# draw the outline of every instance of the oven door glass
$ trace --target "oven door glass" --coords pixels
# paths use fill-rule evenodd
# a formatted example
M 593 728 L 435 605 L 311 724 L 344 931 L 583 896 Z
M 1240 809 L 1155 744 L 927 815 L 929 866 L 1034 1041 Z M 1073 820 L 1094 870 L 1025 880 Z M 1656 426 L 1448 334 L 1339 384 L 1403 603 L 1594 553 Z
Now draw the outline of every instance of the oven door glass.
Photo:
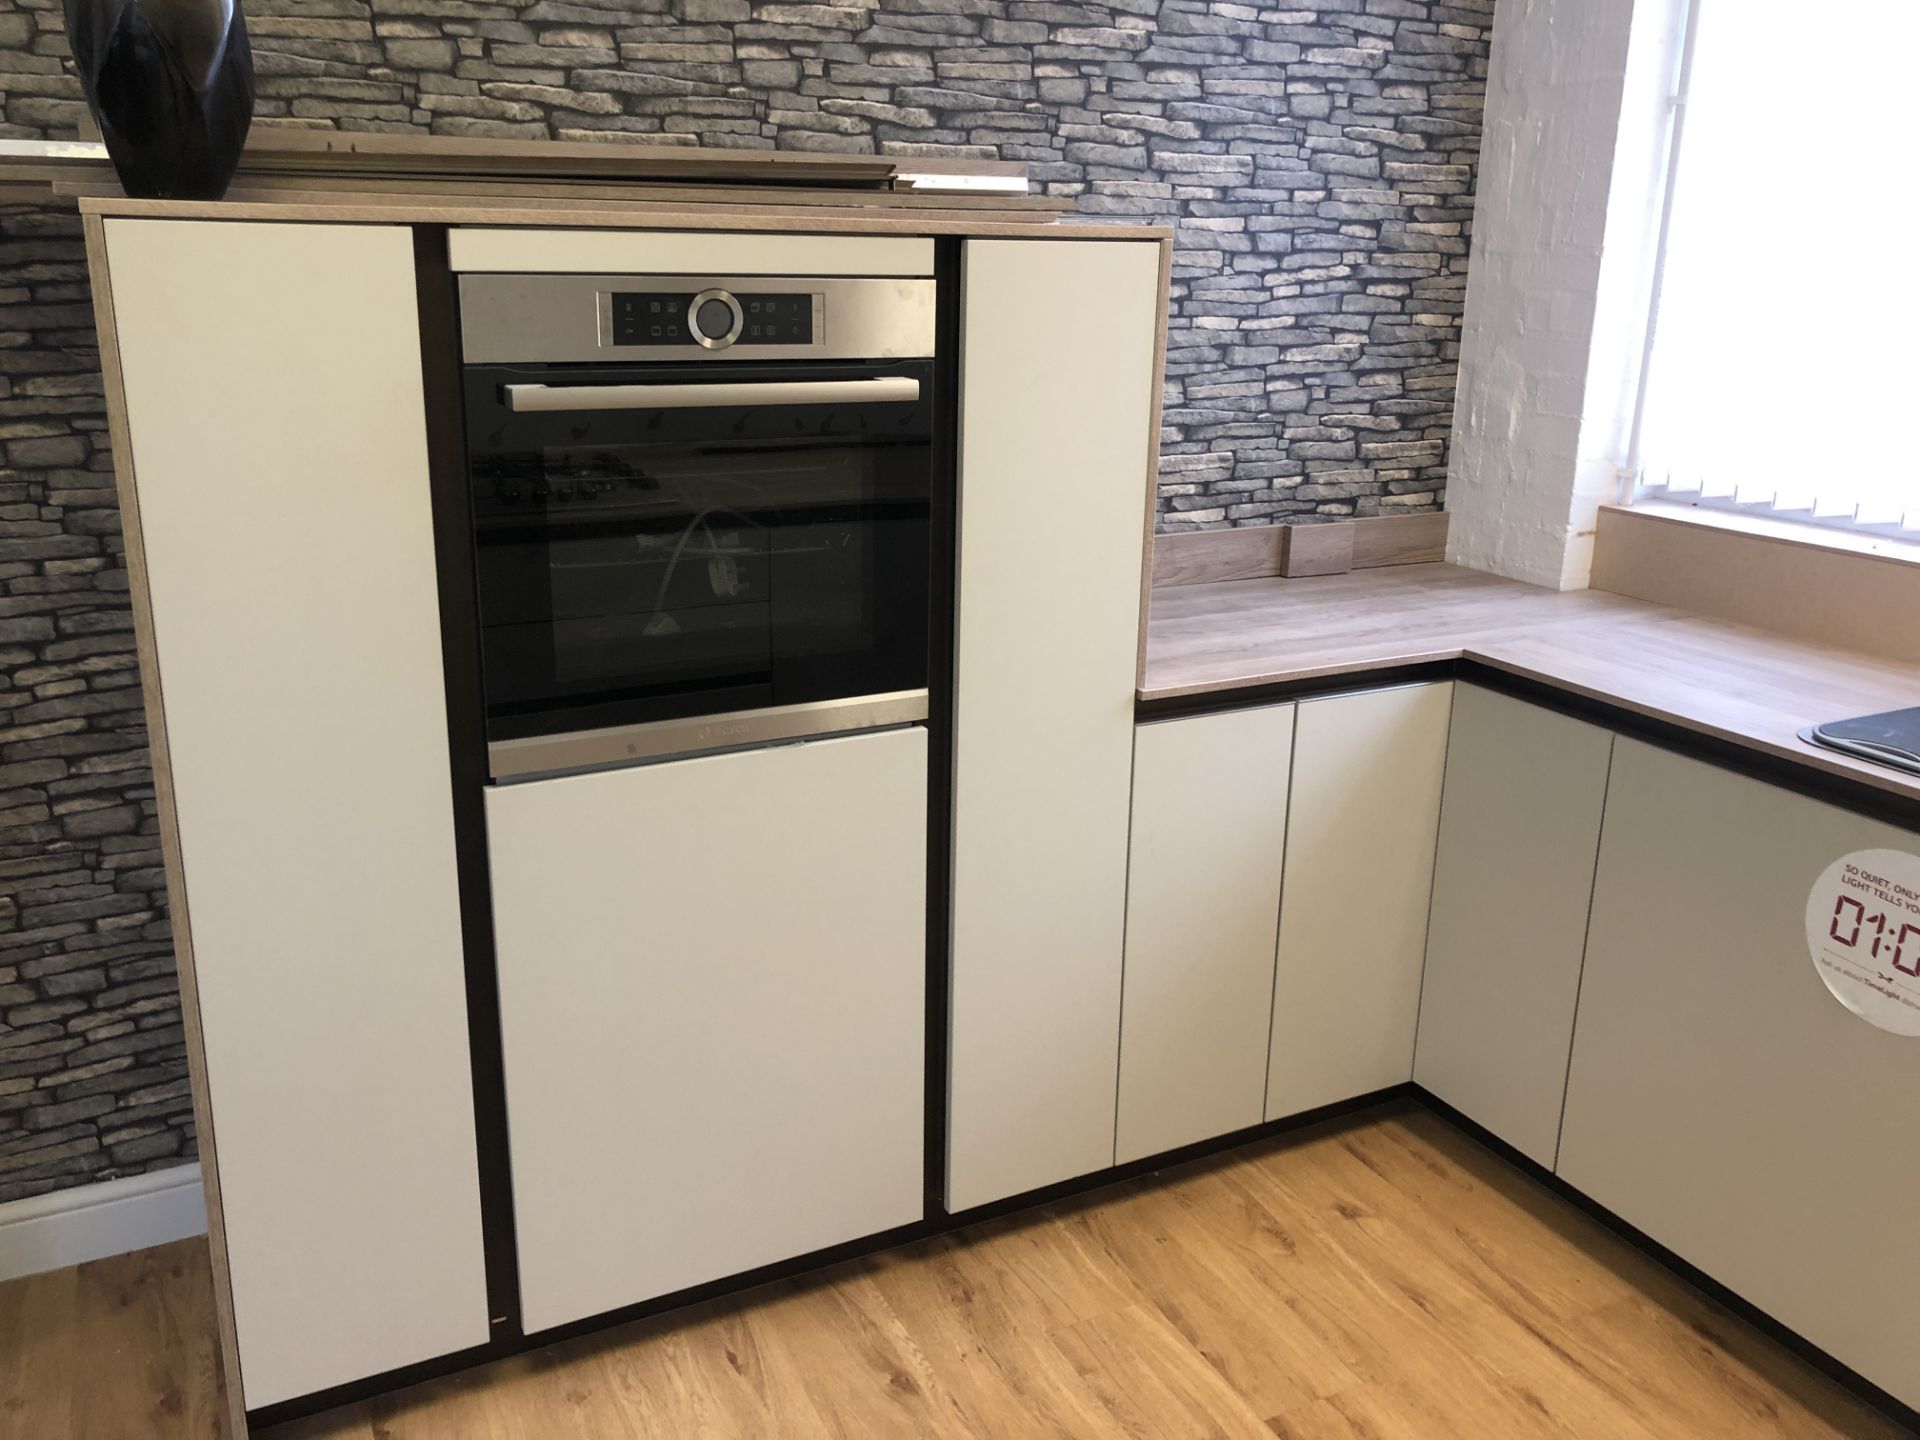
M 502 367 L 470 367 L 465 379 L 489 737 L 498 740 L 921 689 L 927 684 L 931 482 L 931 365 L 913 362 L 884 366 Z M 526 412 L 508 408 L 505 386 L 745 385 L 765 381 L 864 379 L 908 375 L 921 381 L 919 401 Z

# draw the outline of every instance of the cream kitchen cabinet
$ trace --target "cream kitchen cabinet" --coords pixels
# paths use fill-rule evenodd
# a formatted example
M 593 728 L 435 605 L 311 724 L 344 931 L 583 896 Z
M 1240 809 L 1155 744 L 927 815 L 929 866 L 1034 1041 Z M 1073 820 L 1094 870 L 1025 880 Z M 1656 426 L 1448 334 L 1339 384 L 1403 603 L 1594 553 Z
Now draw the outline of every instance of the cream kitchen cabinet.
M 1572 1055 L 1558 1173 L 1580 1190 L 1909 1405 L 1919 1405 L 1920 1235 L 1904 1222 L 1920 1189 L 1920 1040 L 1892 1035 L 1859 1019 L 1830 995 L 1809 957 L 1804 911 L 1812 883 L 1834 859 L 1860 848 L 1920 851 L 1920 837 L 1623 737 L 1616 745 Z
M 115 434 L 188 1031 L 231 1403 L 251 1410 L 485 1343 L 489 1335 L 447 726 L 411 232 L 406 227 L 111 219 L 90 222 L 109 387 L 120 387 L 127 434 Z
M 1124 1163 L 1262 1122 L 1295 707 L 1279 704 L 1141 724 L 1136 730 L 1115 1161 Z
M 918 727 L 496 787 L 487 794 L 516 1238 L 525 1329 L 532 1333 L 913 1222 L 923 1215 L 926 735 Z
M 1554 1164 L 1613 737 L 1606 729 L 1463 683 L 1455 691 L 1414 1070 L 1416 1082 L 1547 1168 Z
M 947 1208 L 959 1211 L 1107 1167 L 1113 1156 L 1134 710 L 1145 519 L 1141 501 L 1152 455 L 1162 248 L 1156 241 L 980 241 L 964 244 L 959 497 L 958 610 L 952 791 L 952 888 Z
M 1441 683 L 1389 688 L 1304 701 L 1298 705 L 1273 1001 L 1266 1118 L 1276 1119 L 1406 1082 L 1411 1078 L 1446 751 L 1452 685 Z

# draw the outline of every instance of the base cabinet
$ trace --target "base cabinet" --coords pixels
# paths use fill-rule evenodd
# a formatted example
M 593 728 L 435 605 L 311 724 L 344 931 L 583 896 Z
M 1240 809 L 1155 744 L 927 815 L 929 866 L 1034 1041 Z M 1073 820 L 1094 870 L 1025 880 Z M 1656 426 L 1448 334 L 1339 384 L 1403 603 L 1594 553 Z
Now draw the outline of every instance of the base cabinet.
M 1464 683 L 1455 690 L 1414 1071 L 1416 1082 L 1545 1167 L 1554 1165 L 1613 736 L 1605 729 Z
M 1281 705 L 1142 724 L 1136 730 L 1115 1162 L 1124 1163 L 1257 1124 L 1263 1116 L 1294 706 Z
M 1273 1005 L 1266 1119 L 1276 1119 L 1409 1081 L 1412 1071 L 1452 688 L 1444 683 L 1368 691 L 1302 702 L 1298 709 Z
M 914 728 L 495 788 L 487 803 L 523 1323 L 533 1333 L 915 1221 L 923 1215 L 926 735 Z
M 1891 1035 L 1857 1018 L 1827 992 L 1807 951 L 1804 910 L 1812 882 L 1840 855 L 1870 847 L 1920 852 L 1920 838 L 1692 760 L 1622 738 L 1617 740 L 1573 1050 L 1558 1171 L 1571 1184 L 1909 1405 L 1920 1405 L 1920 1232 L 1905 1222 L 1920 1191 L 1920 1041 Z

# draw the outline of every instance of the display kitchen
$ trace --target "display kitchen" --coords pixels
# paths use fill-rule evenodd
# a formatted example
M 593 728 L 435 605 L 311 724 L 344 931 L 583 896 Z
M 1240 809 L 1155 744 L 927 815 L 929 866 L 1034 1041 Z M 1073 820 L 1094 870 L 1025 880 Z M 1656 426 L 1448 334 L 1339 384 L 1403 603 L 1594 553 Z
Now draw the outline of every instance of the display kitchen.
M 173 896 L 204 1060 L 197 1090 L 234 1425 L 261 1426 L 908 1242 L 1414 1094 L 1636 1237 L 1886 1409 L 1912 1394 L 1898 1275 L 1878 1246 L 1813 1222 L 1845 1193 L 1893 1200 L 1915 1153 L 1790 1118 L 1900 1083 L 1912 979 L 1898 906 L 1853 920 L 1848 875 L 1908 876 L 1920 796 L 1896 766 L 1801 739 L 1767 695 L 1868 712 L 1901 696 L 1908 670 L 1596 591 L 1564 595 L 1427 559 L 1417 520 L 1353 521 L 1345 573 L 1243 580 L 1245 531 L 1148 540 L 1166 233 L 1021 217 L 820 215 L 809 233 L 741 231 L 736 216 L 691 210 L 651 228 L 494 211 L 451 226 L 406 211 L 218 214 L 109 199 L 89 206 L 126 434 L 123 475 L 172 826 Z M 1693 953 L 1761 956 L 1743 1020 Z M 1700 1128 L 1730 1104 L 1783 1118 L 1757 1130 Z M 1778 1174 L 1779 1133 L 1820 1162 Z M 1746 1219 L 1730 1226 L 1716 1197 L 1738 1181 Z M 1689 671 L 1646 660 L 1647 625 Z M 1324 568 L 1304 546 L 1271 563 Z
M 64 211 L 38 249 L 0 217 L 0 874 L 0 1436 L 896 1435 L 1583 1436 L 1879 1440 L 1920 1425 L 1920 1245 L 1896 1222 L 1920 1182 L 1920 854 L 1920 502 L 1863 413 L 1893 413 L 1912 357 L 1751 246 L 1716 186 L 1778 128 L 1774 27 L 1712 5 L 1509 5 L 1490 52 L 1486 6 L 1394 0 L 1293 10 L 701 6 L 459 6 L 460 16 L 254 15 L 259 97 L 237 6 L 74 3 L 71 78 L 42 20 L 0 28 L 0 121 L 46 127 L 12 76 L 84 94 L 100 139 L 0 141 L 0 187 Z M 1790 310 L 1802 357 L 1793 406 L 1756 364 Z

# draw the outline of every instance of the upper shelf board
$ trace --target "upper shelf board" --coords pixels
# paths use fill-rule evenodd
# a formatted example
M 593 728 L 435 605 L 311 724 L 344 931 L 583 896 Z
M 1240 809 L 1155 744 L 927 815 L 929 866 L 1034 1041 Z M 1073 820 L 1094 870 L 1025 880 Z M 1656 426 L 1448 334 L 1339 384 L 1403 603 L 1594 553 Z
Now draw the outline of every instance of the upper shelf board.
M 271 177 L 345 177 L 371 181 L 400 179 L 437 187 L 488 182 L 738 185 L 924 194 L 949 191 L 1014 203 L 1029 197 L 1028 169 L 1024 163 L 919 157 L 903 162 L 888 156 L 830 155 L 768 150 L 711 149 L 693 145 L 636 144 L 629 141 L 549 141 L 309 130 L 263 125 L 254 130 L 237 172 L 242 184 Z M 114 178 L 104 145 L 96 141 L 0 140 L 0 182 L 12 186 L 94 186 Z

